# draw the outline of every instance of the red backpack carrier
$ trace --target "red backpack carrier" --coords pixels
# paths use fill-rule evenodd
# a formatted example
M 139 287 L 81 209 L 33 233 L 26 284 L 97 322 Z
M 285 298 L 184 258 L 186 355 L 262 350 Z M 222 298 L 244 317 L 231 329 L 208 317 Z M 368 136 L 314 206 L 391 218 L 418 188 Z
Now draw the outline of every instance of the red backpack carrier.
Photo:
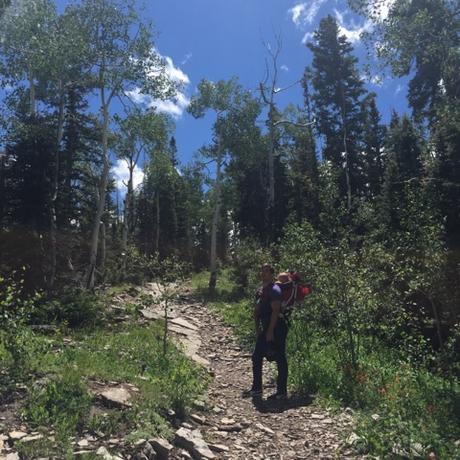
M 280 274 L 276 283 L 281 288 L 282 296 L 281 309 L 284 316 L 288 317 L 292 312 L 296 308 L 301 304 L 304 298 L 312 292 L 311 284 L 302 282 L 301 278 L 298 272 L 294 271 L 288 271 Z

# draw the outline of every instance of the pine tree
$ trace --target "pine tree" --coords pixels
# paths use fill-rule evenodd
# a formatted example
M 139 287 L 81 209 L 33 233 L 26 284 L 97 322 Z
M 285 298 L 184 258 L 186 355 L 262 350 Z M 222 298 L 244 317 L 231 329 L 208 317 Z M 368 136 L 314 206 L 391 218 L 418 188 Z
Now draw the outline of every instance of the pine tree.
M 363 164 L 364 162 L 364 175 L 366 195 L 371 198 L 377 197 L 380 192 L 381 186 L 383 179 L 383 151 L 382 151 L 385 134 L 385 128 L 380 121 L 381 117 L 377 107 L 375 93 L 370 93 L 364 98 L 361 109 L 362 117 L 362 126 L 363 148 L 362 154 L 364 155 Z
M 353 48 L 347 41 L 345 36 L 340 36 L 338 26 L 335 20 L 331 15 L 321 20 L 318 30 L 314 33 L 314 42 L 307 45 L 313 54 L 312 69 L 312 81 L 314 92 L 312 96 L 313 108 L 319 133 L 325 139 L 325 144 L 322 154 L 339 172 L 340 189 L 341 196 L 346 197 L 347 209 L 351 209 L 352 196 L 361 194 L 364 186 L 361 171 L 361 159 L 359 155 L 361 139 L 360 106 L 361 98 L 365 93 L 357 68 L 357 60 L 352 54 Z

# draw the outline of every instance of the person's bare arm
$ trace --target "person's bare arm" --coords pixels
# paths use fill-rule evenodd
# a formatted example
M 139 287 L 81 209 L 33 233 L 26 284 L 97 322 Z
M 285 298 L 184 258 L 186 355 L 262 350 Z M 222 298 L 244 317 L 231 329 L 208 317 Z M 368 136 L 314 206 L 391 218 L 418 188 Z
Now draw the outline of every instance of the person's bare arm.
M 271 304 L 272 311 L 271 316 L 270 322 L 266 335 L 266 339 L 269 343 L 270 342 L 274 340 L 274 330 L 277 323 L 278 319 L 281 309 L 281 301 L 277 300 L 279 301 L 272 301 Z

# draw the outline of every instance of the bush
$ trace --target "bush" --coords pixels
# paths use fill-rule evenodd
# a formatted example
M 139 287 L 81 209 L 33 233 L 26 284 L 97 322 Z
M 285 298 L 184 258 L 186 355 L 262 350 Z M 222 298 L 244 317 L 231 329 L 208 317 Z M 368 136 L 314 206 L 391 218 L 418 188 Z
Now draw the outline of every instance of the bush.
M 97 295 L 87 290 L 76 288 L 68 288 L 59 292 L 54 299 L 44 301 L 36 308 L 31 316 L 30 321 L 34 324 L 63 324 L 72 328 L 89 327 L 95 326 L 103 317 L 103 302 Z
M 246 293 L 252 295 L 260 281 L 260 269 L 263 264 L 269 262 L 272 258 L 269 249 L 261 247 L 259 243 L 250 239 L 246 239 L 237 242 L 232 249 L 232 270 L 231 268 L 232 279 L 238 287 L 242 288 Z
M 68 369 L 64 375 L 53 379 L 47 383 L 43 388 L 37 387 L 31 390 L 29 396 L 24 412 L 25 419 L 34 427 L 54 427 L 61 441 L 65 441 L 70 435 L 74 435 L 76 431 L 82 428 L 85 419 L 89 412 L 91 400 L 86 387 L 77 373 Z
M 0 366 L 9 366 L 10 374 L 14 379 L 27 371 L 30 351 L 29 343 L 33 335 L 32 331 L 26 327 L 31 315 L 36 309 L 36 305 L 40 298 L 40 294 L 30 295 L 24 295 L 23 280 L 16 281 L 13 277 L 5 278 L 0 276 Z

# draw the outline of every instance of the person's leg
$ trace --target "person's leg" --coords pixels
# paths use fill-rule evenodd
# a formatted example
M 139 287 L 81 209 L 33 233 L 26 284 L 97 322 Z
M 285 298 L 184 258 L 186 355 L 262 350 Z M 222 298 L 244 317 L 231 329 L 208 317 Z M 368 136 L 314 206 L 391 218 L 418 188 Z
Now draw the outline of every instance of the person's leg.
M 278 372 L 277 383 L 277 394 L 287 394 L 288 366 L 286 354 L 286 348 L 287 326 L 285 321 L 279 321 L 275 330 L 275 341 L 277 349 L 277 368 Z
M 253 369 L 253 382 L 252 389 L 257 391 L 262 390 L 262 377 L 263 359 L 265 355 L 266 343 L 265 336 L 263 332 L 258 336 L 252 357 Z

